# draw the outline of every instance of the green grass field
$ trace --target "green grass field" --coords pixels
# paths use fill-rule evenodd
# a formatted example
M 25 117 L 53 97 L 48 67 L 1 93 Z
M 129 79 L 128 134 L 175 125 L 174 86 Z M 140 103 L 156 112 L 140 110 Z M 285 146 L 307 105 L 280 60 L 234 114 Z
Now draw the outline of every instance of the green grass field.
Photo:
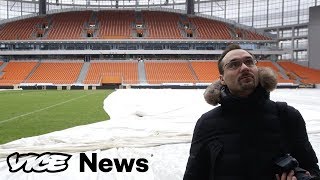
M 81 90 L 73 90 L 69 91 L 65 90 L 61 91 L 51 90 L 24 90 L 22 91 L 0 91 L 0 144 L 1 144 L 25 137 L 35 136 L 80 125 L 88 124 L 109 119 L 109 117 L 103 108 L 103 101 L 113 90 L 91 90 L 87 91 Z

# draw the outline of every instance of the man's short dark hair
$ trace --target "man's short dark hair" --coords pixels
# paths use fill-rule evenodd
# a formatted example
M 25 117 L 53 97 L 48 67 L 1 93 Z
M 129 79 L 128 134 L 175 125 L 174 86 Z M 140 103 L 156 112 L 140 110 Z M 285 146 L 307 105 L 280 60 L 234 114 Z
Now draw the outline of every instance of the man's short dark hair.
M 221 55 L 218 60 L 218 69 L 221 76 L 224 72 L 223 67 L 223 66 L 221 62 L 222 60 L 228 52 L 229 52 L 236 49 L 243 49 L 239 46 L 241 45 L 235 44 L 232 44 L 228 45 L 226 49 L 225 49 Z

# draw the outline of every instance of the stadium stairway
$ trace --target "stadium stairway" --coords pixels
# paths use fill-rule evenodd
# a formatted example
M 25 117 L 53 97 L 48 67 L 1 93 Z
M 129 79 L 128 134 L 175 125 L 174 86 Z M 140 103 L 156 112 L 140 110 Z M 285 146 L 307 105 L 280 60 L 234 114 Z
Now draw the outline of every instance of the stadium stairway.
M 0 79 L 4 73 L 2 71 L 6 66 L 8 63 L 9 62 L 5 62 L 1 64 L 0 67 Z
M 91 62 L 84 62 L 81 70 L 77 80 L 76 83 L 77 84 L 83 84 L 89 69 L 90 63 Z
M 292 72 L 288 72 L 279 64 L 274 62 L 272 63 L 276 63 L 275 64 L 281 71 L 280 70 L 281 74 L 282 74 L 286 76 L 286 78 L 287 76 L 289 80 L 290 79 L 288 75 L 286 74 L 290 73 L 291 77 L 292 75 L 295 80 L 295 83 L 300 84 L 301 84 L 301 78 L 299 76 Z
M 28 79 L 32 76 L 38 67 L 40 66 L 41 62 L 42 61 L 38 61 L 37 63 L 31 71 L 28 76 L 24 79 L 23 83 L 26 83 Z
M 192 66 L 191 62 L 188 60 L 187 61 L 188 65 L 193 77 L 196 81 L 197 82 L 199 82 L 199 79 Z
M 144 84 L 147 83 L 146 74 L 144 62 L 145 61 L 141 60 L 139 61 L 138 62 L 138 77 L 140 84 Z
M 285 70 L 277 63 L 273 61 L 271 61 L 273 65 L 275 65 L 278 69 L 280 72 L 280 73 L 284 79 L 289 79 L 289 77 L 287 75 Z
M 5 62 L 1 64 L 0 67 L 0 72 L 2 72 L 2 71 L 6 66 L 8 63 L 9 62 Z
M 298 75 L 292 72 L 290 72 L 291 76 L 294 76 L 294 80 L 295 79 L 297 84 L 302 84 L 301 79 Z

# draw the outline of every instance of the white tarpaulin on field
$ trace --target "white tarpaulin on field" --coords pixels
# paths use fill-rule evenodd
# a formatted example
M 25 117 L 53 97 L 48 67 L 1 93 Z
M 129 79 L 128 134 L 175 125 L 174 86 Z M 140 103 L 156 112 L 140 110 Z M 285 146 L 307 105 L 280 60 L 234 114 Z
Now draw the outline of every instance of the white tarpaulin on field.
M 110 116 L 110 120 L 83 126 L 76 127 L 39 136 L 21 139 L 0 146 L 0 179 L 19 179 L 23 180 L 28 179 L 81 179 L 85 180 L 90 179 L 110 179 L 125 180 L 129 179 L 146 180 L 178 180 L 182 179 L 188 156 L 193 129 L 197 119 L 205 112 L 209 110 L 213 107 L 205 103 L 202 95 L 205 90 L 195 90 L 145 89 L 140 90 L 134 89 L 128 89 L 124 90 L 118 90 L 108 96 L 104 103 L 104 109 Z M 320 89 L 278 89 L 271 93 L 271 99 L 278 101 L 286 101 L 300 111 L 305 119 L 310 140 L 319 158 L 320 156 Z M 56 173 L 50 173 L 46 172 L 42 173 L 26 173 L 21 170 L 14 173 L 9 172 L 8 165 L 6 161 L 6 157 L 14 152 L 25 153 L 61 152 L 73 155 L 68 162 L 68 167 L 65 171 Z M 106 158 L 111 159 L 136 159 L 143 158 L 148 160 L 148 171 L 144 172 L 138 172 L 136 168 L 139 166 L 135 163 L 131 172 L 117 172 L 114 166 L 110 172 L 103 172 L 98 169 L 96 173 L 85 165 L 84 172 L 80 172 L 80 152 L 86 152 L 87 157 L 92 160 L 93 154 L 97 154 L 97 163 L 102 159 Z

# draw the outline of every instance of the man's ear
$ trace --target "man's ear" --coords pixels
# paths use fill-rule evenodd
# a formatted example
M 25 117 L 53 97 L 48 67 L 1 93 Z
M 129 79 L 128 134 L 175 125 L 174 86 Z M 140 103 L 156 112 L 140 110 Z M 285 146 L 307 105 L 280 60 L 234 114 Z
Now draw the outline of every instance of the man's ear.
M 226 85 L 224 80 L 223 75 L 219 75 L 220 81 L 222 85 Z

